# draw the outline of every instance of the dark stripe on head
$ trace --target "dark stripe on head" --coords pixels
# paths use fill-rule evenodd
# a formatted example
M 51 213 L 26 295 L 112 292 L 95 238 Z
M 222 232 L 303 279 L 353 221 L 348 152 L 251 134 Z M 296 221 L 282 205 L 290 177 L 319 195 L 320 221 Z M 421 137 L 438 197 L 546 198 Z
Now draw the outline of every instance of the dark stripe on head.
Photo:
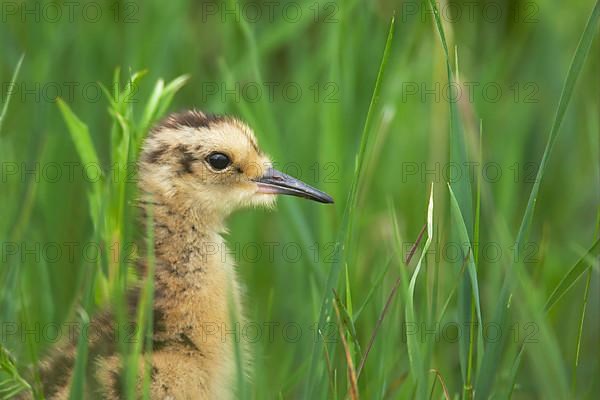
M 193 162 L 198 160 L 190 150 L 183 144 L 180 144 L 175 147 L 180 154 L 179 157 L 179 162 L 181 166 L 180 173 L 193 173 L 192 166 Z
M 166 152 L 167 152 L 168 148 L 166 145 L 162 144 L 161 143 L 161 147 L 158 148 L 151 151 L 145 155 L 144 160 L 145 161 L 149 163 L 157 163 Z
M 189 110 L 171 114 L 157 124 L 153 131 L 158 131 L 165 128 L 175 129 L 183 127 L 190 127 L 194 128 L 209 127 L 213 124 L 224 121 L 227 117 L 212 114 L 208 114 L 195 110 Z

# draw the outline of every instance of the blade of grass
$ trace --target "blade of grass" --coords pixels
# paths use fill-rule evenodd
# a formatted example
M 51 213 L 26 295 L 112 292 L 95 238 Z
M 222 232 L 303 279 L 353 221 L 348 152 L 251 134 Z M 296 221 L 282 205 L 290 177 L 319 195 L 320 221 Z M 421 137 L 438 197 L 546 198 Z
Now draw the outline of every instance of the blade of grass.
M 144 352 L 144 367 L 142 371 L 142 392 L 145 398 L 149 398 L 153 327 L 154 272 L 155 267 L 154 250 L 153 211 L 152 206 L 147 207 L 146 230 L 146 242 L 147 252 L 146 256 L 147 264 L 145 283 L 137 308 L 137 316 L 136 323 L 137 329 L 132 351 L 129 356 L 126 371 L 126 388 L 127 398 L 136 398 L 137 381 L 139 376 L 138 368 L 142 354 Z
M 439 277 L 440 257 L 433 257 L 433 265 L 432 280 L 427 275 L 425 278 L 425 282 L 433 281 L 431 285 L 431 293 L 429 294 L 429 298 L 427 322 L 428 326 L 434 326 L 438 323 L 436 317 L 438 312 L 439 300 Z M 434 336 L 431 341 L 428 336 L 427 340 L 429 344 L 426 346 L 425 363 L 427 365 L 431 365 L 433 355 L 435 348 L 435 344 L 431 342 L 436 340 Z M 436 241 L 434 245 L 434 249 L 441 249 L 440 245 L 441 241 L 440 236 L 440 218 L 438 215 L 435 225 L 436 229 L 434 235 Z M 429 272 L 429 268 L 425 271 Z
M 468 178 L 454 180 L 450 184 L 456 196 L 458 207 L 465 225 L 467 234 L 466 243 L 473 243 L 473 217 L 472 190 L 467 169 L 468 159 L 466 148 L 464 128 L 456 101 L 448 101 L 450 117 L 450 163 L 461 167 L 461 176 Z M 472 330 L 472 278 L 470 281 L 468 275 L 461 280 L 458 295 L 458 316 L 460 324 L 467 327 L 468 333 L 460 336 L 459 341 L 459 357 L 464 386 L 471 386 L 467 377 L 471 374 L 468 370 L 473 355 Z M 444 50 L 448 84 L 451 85 L 459 82 L 455 80 L 452 71 L 447 41 L 439 11 L 435 0 L 428 0 L 433 12 L 436 27 Z M 451 230 L 451 241 L 459 237 L 461 233 L 453 226 Z M 456 59 L 456 68 L 458 74 L 458 63 Z M 456 212 L 456 209 L 451 209 L 451 214 Z
M 569 69 L 559 101 L 556 113 L 549 136 L 521 223 L 517 236 L 515 246 L 517 253 L 521 254 L 531 222 L 541 182 L 550 156 L 572 95 L 574 90 L 575 84 L 586 59 L 596 32 L 600 14 L 600 1 L 596 1 L 579 42 Z M 504 345 L 504 340 L 499 340 L 489 344 L 483 359 L 481 370 L 478 377 L 476 387 L 477 397 L 487 399 L 490 395 L 496 374 L 496 370 Z M 513 285 L 516 280 L 514 274 L 519 272 L 519 265 L 514 263 L 513 268 L 507 271 L 494 315 L 493 321 L 499 324 L 501 329 L 505 328 Z M 520 356 L 516 362 L 520 362 Z
M 154 88 L 147 102 L 142 115 L 139 125 L 140 130 L 145 130 L 145 128 L 149 126 L 152 120 L 157 108 L 164 89 L 164 79 L 159 79 L 155 84 Z
M 360 353 L 360 342 L 359 344 L 356 328 L 354 324 L 351 312 L 351 309 L 347 308 L 342 302 L 337 292 L 333 288 L 334 300 L 340 313 L 342 322 L 346 331 L 349 335 L 352 340 L 350 346 L 351 354 Z
M 579 365 L 581 344 L 583 333 L 584 324 L 589 296 L 590 288 L 592 277 L 592 268 L 588 268 L 583 298 L 581 306 L 578 331 L 576 345 L 576 349 L 572 374 L 571 395 L 575 397 L 577 396 L 577 370 Z M 597 211 L 596 226 L 596 232 L 595 234 L 596 238 L 600 238 L 600 206 Z M 587 258 L 585 259 L 589 259 L 589 253 Z
M 150 119 L 151 123 L 164 115 L 167 109 L 170 105 L 175 95 L 189 80 L 191 76 L 187 75 L 182 75 L 174 79 L 166 85 L 163 91 L 161 99 L 158 107 L 156 112 L 151 120 Z M 142 127 L 143 134 L 149 128 L 149 124 Z
M 79 322 L 81 329 L 78 338 L 75 362 L 73 369 L 73 375 L 69 394 L 69 398 L 73 400 L 85 398 L 85 383 L 88 360 L 88 345 L 87 336 L 83 333 L 88 331 L 90 321 L 87 310 L 92 306 L 93 302 L 95 282 L 97 274 L 97 266 L 93 265 L 88 270 L 84 279 L 84 293 L 82 306 L 78 310 L 79 318 Z
M 560 281 L 549 297 L 544 307 L 544 312 L 548 312 L 565 294 L 587 270 L 591 269 L 591 265 L 588 261 L 587 257 L 591 258 L 596 257 L 600 254 L 600 238 L 598 238 L 584 256 L 574 265 Z
M 406 296 L 405 313 L 405 323 L 408 325 L 413 323 L 416 327 L 417 321 L 414 300 L 416 281 L 420 271 L 422 263 L 426 256 L 433 238 L 433 184 L 432 182 L 427 214 L 427 238 L 419 259 L 409 283 Z M 414 376 L 417 387 L 417 398 L 426 399 L 427 380 L 423 357 L 417 336 L 413 334 L 407 334 L 406 339 L 410 365 L 411 365 L 411 375 Z
M 73 112 L 69 106 L 61 99 L 59 98 L 57 102 L 66 124 L 67 124 L 68 130 L 75 145 L 81 159 L 84 164 L 92 164 L 99 165 L 99 160 L 90 135 L 87 125 L 80 120 Z
M 368 304 L 369 304 L 374 295 L 376 291 L 380 286 L 391 265 L 391 262 L 395 254 L 390 255 L 386 261 L 382 270 L 376 278 L 374 283 L 370 286 L 369 291 L 365 299 L 362 303 L 358 308 L 354 314 L 354 322 L 356 323 L 360 315 Z M 425 226 L 423 230 L 424 233 Z
M 441 309 L 437 320 L 443 320 L 444 317 L 452 299 L 459 286 L 460 280 L 462 276 L 465 272 L 467 268 L 467 264 L 471 253 L 470 253 L 465 256 L 456 281 L 453 286 L 449 292 L 448 296 Z
M 8 108 L 11 98 L 14 92 L 13 90 L 9 90 L 7 94 L 6 99 L 3 105 L 2 110 L 0 113 L 0 136 L 2 133 L 2 128 L 3 124 Z M 9 84 L 9 87 L 13 87 L 18 77 L 21 66 L 25 56 L 23 53 L 16 66 Z
M 510 400 L 515 387 L 518 368 L 520 364 L 525 347 L 524 345 L 525 344 L 521 345 L 514 362 L 510 372 L 510 381 L 509 379 L 510 384 L 509 389 L 506 391 L 508 392 L 506 396 L 507 399 Z
M 164 80 L 160 78 L 156 83 L 152 93 L 144 109 L 143 114 L 137 126 L 134 142 L 135 142 L 135 149 L 138 149 L 141 144 L 143 137 L 154 121 L 165 113 L 166 109 L 171 103 L 174 95 L 186 84 L 189 79 L 189 75 L 181 75 L 165 85 Z
M 350 385 L 350 395 L 351 399 L 356 400 L 359 398 L 358 394 L 357 379 L 356 372 L 354 366 L 352 355 L 344 333 L 342 320 L 338 306 L 336 302 L 334 302 L 333 305 L 335 311 L 339 333 L 342 343 L 346 360 Z
M 320 336 L 323 341 L 325 359 L 326 363 L 329 380 L 329 387 L 331 391 L 331 395 L 334 396 L 336 391 L 335 389 L 334 380 L 334 373 L 333 371 L 326 340 L 324 340 L 324 335 L 323 337 L 322 332 L 319 331 Z
M 88 354 L 88 344 L 84 335 L 80 334 L 78 339 L 77 350 L 77 354 L 73 371 L 73 377 L 71 385 L 69 398 L 73 400 L 84 398 L 85 382 L 85 378 L 87 366 Z M 89 318 L 87 313 L 84 309 L 80 309 L 79 313 L 82 332 L 88 328 L 89 324 Z
M 4 347 L 0 342 L 0 371 L 9 376 L 6 379 L 0 382 L 0 397 L 8 399 L 24 391 L 31 391 L 32 389 L 28 382 L 19 375 L 14 358 L 12 356 Z
M 581 308 L 578 328 L 574 361 L 572 371 L 572 375 L 571 394 L 575 399 L 577 391 L 577 369 L 579 365 L 581 347 L 581 343 L 585 318 L 589 295 L 589 291 L 592 274 L 592 268 L 588 269 L 583 298 Z
M 432 386 L 431 394 L 430 395 L 430 399 L 434 398 L 433 397 L 434 390 L 436 381 L 439 380 L 440 384 L 441 384 L 444 395 L 445 400 L 450 400 L 451 398 L 448 391 L 445 383 L 438 369 L 430 369 L 429 372 L 435 374 L 437 379 L 434 382 Z
M 483 352 L 483 321 L 481 311 L 477 273 L 474 259 L 472 246 L 468 248 L 466 253 L 467 261 L 467 274 L 466 278 L 470 280 L 470 287 L 472 291 L 469 295 L 473 297 L 475 305 L 476 315 L 478 323 L 477 325 L 478 337 L 478 345 L 479 351 Z M 467 230 L 464 219 L 460 210 L 458 202 L 451 185 L 448 185 L 450 196 L 452 213 L 451 213 L 454 224 L 454 226 L 458 233 L 459 243 L 470 243 Z M 465 393 L 469 392 L 470 381 L 466 380 L 465 385 L 466 388 Z M 471 330 L 474 329 L 473 325 L 476 321 L 471 321 L 470 325 L 472 326 Z M 471 364 L 471 356 L 467 359 L 470 366 Z M 468 367 L 467 374 L 471 373 L 471 371 Z M 471 340 L 469 344 L 471 349 Z
M 74 143 L 81 161 L 85 165 L 90 165 L 101 166 L 89 132 L 88 126 L 84 123 L 75 115 L 71 109 L 60 97 L 57 101 L 58 105 L 68 129 L 71 138 Z M 88 193 L 88 199 L 90 206 L 90 212 L 95 229 L 99 229 L 100 223 L 99 217 L 102 198 L 101 178 L 93 181 L 90 189 Z
M 479 138 L 478 165 L 477 184 L 475 214 L 475 218 L 473 240 L 474 247 L 473 252 L 475 273 L 479 264 L 479 248 L 477 245 L 480 241 L 480 222 L 481 200 L 481 179 L 482 173 L 481 169 L 482 161 L 482 122 L 480 119 L 479 132 Z M 473 393 L 472 379 L 473 371 L 474 336 L 475 330 L 472 325 L 469 331 L 470 335 L 469 342 L 469 351 L 466 382 L 463 386 L 463 398 L 468 399 L 473 399 Z M 471 302 L 471 321 L 475 321 L 476 306 L 475 302 Z M 481 367 L 482 351 L 477 352 L 478 357 L 477 368 Z M 483 339 L 479 337 L 479 348 L 483 350 Z M 484 322 L 479 320 L 480 326 Z

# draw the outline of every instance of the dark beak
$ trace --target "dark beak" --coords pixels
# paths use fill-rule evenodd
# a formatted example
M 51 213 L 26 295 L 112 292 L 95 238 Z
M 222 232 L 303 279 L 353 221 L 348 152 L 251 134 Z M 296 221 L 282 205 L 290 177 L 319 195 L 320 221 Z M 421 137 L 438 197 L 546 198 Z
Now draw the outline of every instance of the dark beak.
M 269 168 L 263 176 L 255 179 L 259 187 L 258 193 L 291 195 L 308 199 L 323 203 L 333 203 L 334 201 L 330 196 L 306 184 L 299 180 L 272 168 Z

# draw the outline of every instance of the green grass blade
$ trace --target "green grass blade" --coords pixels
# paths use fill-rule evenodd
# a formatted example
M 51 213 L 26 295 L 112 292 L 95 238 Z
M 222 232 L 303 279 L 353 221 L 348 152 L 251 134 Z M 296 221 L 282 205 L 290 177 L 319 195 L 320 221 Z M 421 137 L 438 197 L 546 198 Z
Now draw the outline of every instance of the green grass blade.
M 473 240 L 472 243 L 475 245 L 473 249 L 473 258 L 476 272 L 479 265 L 479 256 L 480 230 L 481 198 L 482 170 L 479 166 L 478 170 L 476 183 L 477 183 L 476 195 L 475 216 Z M 475 342 L 474 337 L 475 329 L 469 329 L 469 352 L 467 370 L 466 382 L 463 388 L 463 398 L 469 399 L 473 399 L 473 391 L 472 378 L 474 370 L 473 365 L 473 355 Z M 484 350 L 482 336 L 478 336 L 478 345 L 480 350 L 477 354 L 477 369 L 480 368 Z M 483 159 L 482 146 L 482 122 L 480 119 L 479 132 L 479 140 L 478 162 L 480 166 Z M 475 321 L 476 306 L 474 302 L 471 302 L 471 321 Z M 478 323 L 483 324 L 481 318 Z
M 417 264 L 410 280 L 406 296 L 405 313 L 405 320 L 407 325 L 412 325 L 417 326 L 418 323 L 414 304 L 415 288 L 417 279 L 423 262 L 426 256 L 433 238 L 433 183 L 431 189 L 427 212 L 427 238 Z M 427 388 L 427 373 L 420 343 L 418 339 L 418 335 L 412 334 L 406 334 L 407 346 L 412 375 L 417 385 L 417 399 L 422 399 L 426 398 Z
M 9 376 L 0 382 L 0 397 L 8 399 L 25 390 L 31 391 L 32 389 L 28 382 L 19 375 L 14 359 L 0 342 L 0 377 L 5 376 Z
M 577 79 L 581 72 L 585 60 L 588 54 L 597 29 L 598 21 L 600 17 L 600 1 L 596 1 L 594 8 L 589 18 L 576 50 L 567 75 L 548 140 L 529 198 L 526 208 L 517 236 L 515 247 L 519 255 L 524 245 L 525 239 L 530 226 L 541 181 L 545 172 L 546 166 L 572 95 Z M 496 374 L 496 370 L 504 345 L 504 340 L 498 340 L 487 347 L 482 364 L 482 369 L 478 378 L 476 388 L 476 397 L 485 399 L 489 397 Z M 516 280 L 514 274 L 519 271 L 513 268 L 507 272 L 497 305 L 493 321 L 500 324 L 500 328 L 505 328 L 513 284 Z M 517 263 L 512 266 L 518 268 Z
M 144 109 L 140 124 L 140 130 L 142 130 L 146 127 L 149 126 L 157 109 L 160 99 L 164 90 L 164 82 L 161 78 L 156 83 L 154 87 L 153 91 Z
M 521 345 L 516 357 L 510 372 L 510 378 L 509 382 L 510 382 L 506 397 L 509 400 L 511 399 L 512 395 L 516 382 L 517 375 L 520 363 L 524 352 L 525 346 Z
M 473 243 L 473 211 L 472 190 L 468 170 L 469 160 L 466 147 L 465 132 L 463 124 L 456 101 L 448 101 L 450 117 L 450 136 L 449 140 L 450 150 L 450 163 L 461 168 L 461 176 L 466 178 L 456 180 L 449 183 L 456 197 L 458 208 L 450 210 L 452 215 L 458 210 L 465 225 L 467 234 L 459 243 Z M 471 326 L 472 304 L 471 296 L 473 291 L 472 285 L 467 274 L 459 283 L 458 300 L 459 305 L 458 312 L 458 318 L 461 326 Z M 444 51 L 447 74 L 448 84 L 458 83 L 452 72 L 450 59 L 446 37 L 439 11 L 435 2 L 431 0 L 429 2 L 432 9 L 436 25 Z M 459 342 L 459 358 L 463 380 L 468 386 L 467 377 L 469 373 L 468 369 L 472 356 L 471 330 L 469 327 L 468 334 L 461 335 Z M 451 241 L 455 243 L 462 234 L 455 227 L 451 227 Z
M 164 89 L 162 94 L 160 107 L 158 109 L 158 117 L 162 116 L 166 109 L 171 103 L 174 95 L 182 88 L 186 85 L 190 78 L 190 75 L 185 74 L 177 77 L 165 85 Z
M 564 86 L 561 93 L 558 106 L 547 144 L 541 160 L 540 164 L 527 205 L 516 240 L 518 246 L 522 246 L 531 223 L 539 189 L 545 170 L 550 155 L 570 101 L 577 79 L 582 69 L 596 31 L 598 22 L 600 15 L 600 1 L 597 1 L 584 30 L 569 68 Z M 516 247 L 519 251 L 521 247 Z
M 584 324 L 586 313 L 589 297 L 589 292 L 592 275 L 592 270 L 588 269 L 584 292 L 583 299 L 581 306 L 579 322 L 576 345 L 574 361 L 573 362 L 572 374 L 571 393 L 573 397 L 576 397 L 577 389 L 577 373 L 579 364 L 581 348 L 581 344 L 583 333 Z
M 340 320 L 343 326 L 344 330 L 353 341 L 349 343 L 349 347 L 353 355 L 356 353 L 360 354 L 361 348 L 359 343 L 356 328 L 352 316 L 351 307 L 349 308 L 345 306 L 336 291 L 333 291 L 334 301 L 337 306 L 340 313 Z
M 171 103 L 174 95 L 186 84 L 189 79 L 189 75 L 181 75 L 165 85 L 163 80 L 159 79 L 155 85 L 152 93 L 146 105 L 141 119 L 138 125 L 136 139 L 136 148 L 140 143 L 145 133 L 156 119 L 163 115 L 167 108 Z
M 354 322 L 356 322 L 361 314 L 365 309 L 365 308 L 370 302 L 377 289 L 380 287 L 383 280 L 390 267 L 393 256 L 389 256 L 389 257 L 384 264 L 384 266 L 372 285 L 371 285 L 369 290 L 365 299 L 362 303 L 354 313 Z
M 544 312 L 549 312 L 554 306 L 575 283 L 591 266 L 592 266 L 588 259 L 597 257 L 600 253 L 600 239 L 597 239 L 591 247 L 586 253 L 567 273 L 561 280 L 548 299 L 544 307 Z
M 575 356 L 573 361 L 571 391 L 572 396 L 576 396 L 577 392 L 577 375 L 580 358 L 581 346 L 583 335 L 584 325 L 589 296 L 590 288 L 592 277 L 592 268 L 588 268 L 584 292 L 584 293 L 580 310 L 580 314 L 578 332 L 577 336 Z M 596 233 L 595 234 L 596 238 L 600 238 L 600 208 L 599 206 L 597 213 Z M 588 259 L 592 258 L 589 254 L 584 258 Z
M 86 372 L 88 363 L 89 345 L 85 333 L 88 329 L 90 321 L 87 310 L 93 302 L 94 291 L 96 272 L 96 268 L 90 271 L 87 271 L 85 279 L 86 279 L 82 307 L 78 309 L 79 321 L 81 328 L 79 332 L 72 380 L 70 387 L 69 399 L 79 399 L 84 398 L 86 378 Z
M 142 391 L 145 398 L 149 398 L 153 327 L 154 274 L 155 267 L 154 246 L 154 232 L 153 211 L 152 207 L 148 207 L 147 211 L 146 226 L 146 248 L 147 252 L 146 257 L 146 273 L 145 282 L 138 306 L 137 311 L 137 329 L 133 347 L 126 370 L 127 372 L 126 378 L 127 398 L 136 398 L 136 393 L 138 378 L 142 376 Z M 140 362 L 142 358 L 143 353 L 145 363 L 142 371 L 139 370 Z
M 100 162 L 91 138 L 88 126 L 84 123 L 75 115 L 71 109 L 60 97 L 57 101 L 58 105 L 68 129 L 71 138 L 74 143 L 81 161 L 85 165 L 94 165 L 100 168 Z M 95 180 L 92 184 L 88 197 L 90 204 L 90 213 L 95 227 L 99 227 L 99 217 L 101 205 L 101 180 Z
M 470 279 L 473 290 L 472 295 L 475 300 L 475 304 L 478 320 L 480 323 L 479 327 L 481 328 L 482 317 L 481 313 L 477 273 L 474 260 L 473 249 L 469 248 L 466 256 L 468 260 L 467 263 L 468 278 Z M 468 238 L 467 227 L 460 211 L 457 199 L 450 185 L 448 185 L 451 202 L 451 207 L 454 211 L 453 216 L 453 220 L 459 230 L 461 243 L 468 243 Z
M 73 377 L 70 389 L 69 398 L 74 400 L 84 398 L 85 388 L 85 378 L 88 361 L 88 345 L 87 338 L 81 333 L 88 330 L 90 320 L 86 311 L 80 308 L 80 313 L 81 332 L 78 338 L 77 353 L 73 370 Z
M 71 109 L 62 99 L 58 99 L 58 104 L 72 139 L 75 145 L 81 160 L 84 164 L 94 164 L 99 165 L 99 160 L 91 138 L 88 126 L 84 123 L 75 115 Z
M 473 299 L 476 312 L 477 321 L 477 332 L 478 354 L 484 353 L 483 342 L 483 323 L 480 300 L 476 265 L 472 247 L 467 248 L 468 255 L 466 253 L 467 273 L 464 279 L 469 280 L 469 284 L 464 286 L 471 289 L 472 292 L 467 295 Z M 458 201 L 454 193 L 450 184 L 448 186 L 450 195 L 451 213 L 454 229 L 458 234 L 457 238 L 459 243 L 471 243 L 468 236 L 467 227 L 459 206 Z M 474 345 L 473 341 L 473 334 L 468 334 L 469 339 L 468 343 L 469 347 L 469 355 L 466 360 L 467 364 L 467 378 L 470 377 L 472 365 L 472 353 Z M 466 392 L 470 391 L 470 380 L 466 378 L 465 383 Z M 473 329 L 473 325 L 476 321 L 471 321 L 469 332 Z M 469 320 L 471 320 L 471 310 L 469 310 Z M 470 301 L 468 306 L 472 307 Z
M 7 94 L 6 99 L 2 107 L 2 111 L 0 113 L 0 133 L 1 135 L 3 123 L 7 112 L 9 103 L 14 91 L 10 90 Z M 25 56 L 24 53 L 20 58 L 14 71 L 10 82 L 8 87 L 12 87 L 15 83 L 18 77 L 21 66 Z

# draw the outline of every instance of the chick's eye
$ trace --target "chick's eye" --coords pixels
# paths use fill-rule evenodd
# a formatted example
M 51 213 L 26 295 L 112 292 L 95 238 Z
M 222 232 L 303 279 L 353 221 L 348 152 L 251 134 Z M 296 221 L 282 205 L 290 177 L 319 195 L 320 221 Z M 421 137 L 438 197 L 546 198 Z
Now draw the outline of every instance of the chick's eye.
M 207 158 L 208 163 L 216 170 L 222 170 L 228 167 L 231 163 L 231 162 L 230 158 L 226 155 L 222 153 L 211 153 Z

